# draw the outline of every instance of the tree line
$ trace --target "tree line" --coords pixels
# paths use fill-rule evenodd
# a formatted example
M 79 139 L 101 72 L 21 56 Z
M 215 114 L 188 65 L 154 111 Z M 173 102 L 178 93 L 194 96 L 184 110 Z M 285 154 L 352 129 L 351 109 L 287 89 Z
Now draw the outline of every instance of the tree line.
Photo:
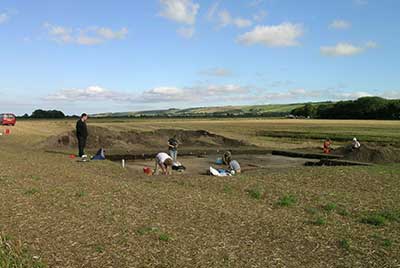
M 31 115 L 25 114 L 21 117 L 23 118 L 42 119 L 60 119 L 68 117 L 61 111 L 57 110 L 45 110 L 39 109 L 34 111 L 33 111 Z
M 308 103 L 301 107 L 292 110 L 290 114 L 294 116 L 325 119 L 375 119 L 398 120 L 400 119 L 400 100 L 390 100 L 378 97 L 363 97 L 353 101 L 347 101 L 320 103 Z M 229 112 L 221 112 L 198 114 L 184 114 L 180 115 L 163 113 L 159 114 L 146 115 L 146 114 L 132 116 L 138 118 L 210 118 L 239 117 L 283 117 L 288 115 L 288 113 L 282 112 L 266 112 L 262 113 L 256 112 L 246 112 L 233 111 Z M 56 110 L 45 110 L 39 109 L 34 111 L 31 115 L 26 114 L 21 118 L 44 119 L 52 119 L 75 118 L 79 116 L 66 116 L 62 111 Z M 133 118 L 130 116 L 124 116 L 126 117 Z
M 340 102 L 317 105 L 311 103 L 307 104 L 302 107 L 292 110 L 291 115 L 297 116 L 325 119 L 379 119 L 396 120 L 400 119 L 400 100 L 390 100 L 379 97 L 363 97 L 353 101 L 340 101 Z

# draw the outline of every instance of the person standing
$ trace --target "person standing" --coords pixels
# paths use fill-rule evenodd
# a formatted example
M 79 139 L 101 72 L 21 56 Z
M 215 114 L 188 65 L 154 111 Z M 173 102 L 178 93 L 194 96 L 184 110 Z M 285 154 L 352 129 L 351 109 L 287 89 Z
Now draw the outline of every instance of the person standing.
M 177 158 L 179 142 L 178 141 L 176 138 L 176 136 L 173 136 L 175 137 L 169 139 L 168 142 L 169 151 L 170 155 L 172 158 L 175 164 L 176 161 L 177 163 Z
M 86 143 L 88 135 L 87 125 L 86 122 L 88 118 L 88 115 L 85 113 L 83 113 L 80 118 L 77 122 L 76 127 L 76 135 L 78 140 L 79 156 L 80 157 L 86 157 L 85 152 Z

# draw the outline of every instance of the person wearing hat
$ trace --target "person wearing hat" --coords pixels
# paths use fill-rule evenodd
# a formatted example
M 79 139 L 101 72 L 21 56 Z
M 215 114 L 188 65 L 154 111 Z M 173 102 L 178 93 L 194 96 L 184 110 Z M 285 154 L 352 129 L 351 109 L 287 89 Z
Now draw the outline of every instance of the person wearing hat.
M 352 149 L 353 151 L 356 150 L 360 149 L 361 145 L 359 141 L 358 141 L 356 137 L 354 137 L 352 143 Z

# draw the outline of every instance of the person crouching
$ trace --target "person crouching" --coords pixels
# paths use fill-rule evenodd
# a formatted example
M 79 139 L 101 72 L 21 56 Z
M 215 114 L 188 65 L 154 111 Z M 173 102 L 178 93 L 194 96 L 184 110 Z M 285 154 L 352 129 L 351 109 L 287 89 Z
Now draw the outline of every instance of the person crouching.
M 352 149 L 352 151 L 359 150 L 361 146 L 360 142 L 358 141 L 356 137 L 354 137 L 351 145 Z
M 155 158 L 155 169 L 153 174 L 157 175 L 158 169 L 159 167 L 162 171 L 162 174 L 167 175 L 169 174 L 169 167 L 172 167 L 173 163 L 173 159 L 167 153 L 161 152 L 157 154 Z
M 330 154 L 332 149 L 332 141 L 328 138 L 324 141 L 323 146 L 323 150 L 324 154 Z
M 241 168 L 239 162 L 236 160 L 231 160 L 229 164 L 229 167 L 231 171 L 231 174 L 240 174 L 241 172 Z

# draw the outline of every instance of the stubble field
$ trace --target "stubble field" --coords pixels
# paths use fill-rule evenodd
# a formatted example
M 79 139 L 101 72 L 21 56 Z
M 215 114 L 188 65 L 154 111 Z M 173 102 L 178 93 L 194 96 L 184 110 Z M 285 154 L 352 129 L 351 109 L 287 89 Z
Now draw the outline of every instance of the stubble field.
M 68 157 L 75 149 L 57 150 L 43 146 L 49 137 L 73 130 L 75 121 L 19 121 L 8 136 L 0 136 L 0 267 L 185 267 L 400 267 L 400 165 L 395 163 L 368 167 L 306 167 L 297 165 L 280 168 L 266 166 L 246 172 L 239 176 L 223 178 L 189 174 L 175 174 L 169 177 L 161 176 L 148 177 L 132 169 L 122 169 L 119 163 L 109 161 L 82 163 Z M 142 132 L 163 129 L 204 130 L 235 140 L 240 140 L 267 150 L 286 149 L 318 150 L 326 136 L 332 138 L 335 146 L 341 146 L 354 136 L 374 145 L 398 147 L 400 138 L 400 121 L 338 121 L 243 119 L 237 120 L 89 120 L 89 127 L 99 127 L 115 132 L 132 130 Z M 11 263 L 26 263 L 19 266 Z

